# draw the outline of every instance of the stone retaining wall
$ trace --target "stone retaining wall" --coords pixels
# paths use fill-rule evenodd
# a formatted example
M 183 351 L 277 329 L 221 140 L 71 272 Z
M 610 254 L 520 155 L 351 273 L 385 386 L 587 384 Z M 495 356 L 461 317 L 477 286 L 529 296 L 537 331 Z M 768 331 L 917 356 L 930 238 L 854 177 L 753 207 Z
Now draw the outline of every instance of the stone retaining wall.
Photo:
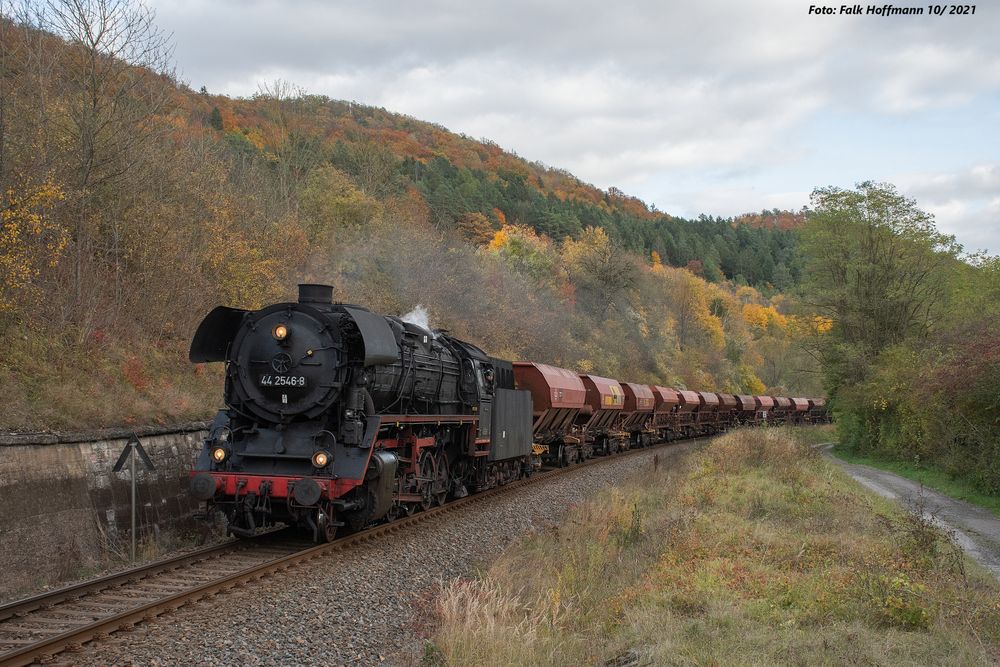
M 190 516 L 197 504 L 188 497 L 188 473 L 206 435 L 207 423 L 197 423 L 177 427 L 103 431 L 94 433 L 0 435 L 0 560 L 4 570 L 0 580 L 0 595 L 5 597 L 80 574 L 100 563 L 108 548 L 127 548 L 130 540 L 130 484 L 128 466 L 117 474 L 111 470 L 132 433 L 136 433 L 157 469 L 152 473 L 137 465 L 139 539 L 165 530 L 194 527 Z

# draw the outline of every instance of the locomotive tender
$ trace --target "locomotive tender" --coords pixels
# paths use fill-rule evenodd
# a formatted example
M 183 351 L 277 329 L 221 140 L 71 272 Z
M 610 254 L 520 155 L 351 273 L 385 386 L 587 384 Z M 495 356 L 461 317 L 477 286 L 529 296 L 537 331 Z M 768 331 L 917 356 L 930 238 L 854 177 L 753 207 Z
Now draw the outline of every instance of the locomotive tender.
M 307 528 L 318 542 L 332 539 L 341 526 L 354 530 L 528 476 L 543 462 L 559 466 L 651 442 L 718 431 L 739 423 L 759 423 L 768 419 L 766 410 L 779 404 L 772 397 L 741 397 L 631 384 L 530 362 L 511 362 L 489 356 L 475 345 L 394 317 L 375 314 L 360 306 L 333 303 L 331 286 L 302 284 L 297 302 L 280 303 L 253 311 L 218 306 L 200 324 L 190 347 L 191 362 L 225 362 L 225 408 L 216 415 L 191 475 L 191 495 L 227 516 L 229 533 L 245 537 L 278 522 Z M 824 416 L 822 399 L 782 399 L 779 421 L 812 421 Z

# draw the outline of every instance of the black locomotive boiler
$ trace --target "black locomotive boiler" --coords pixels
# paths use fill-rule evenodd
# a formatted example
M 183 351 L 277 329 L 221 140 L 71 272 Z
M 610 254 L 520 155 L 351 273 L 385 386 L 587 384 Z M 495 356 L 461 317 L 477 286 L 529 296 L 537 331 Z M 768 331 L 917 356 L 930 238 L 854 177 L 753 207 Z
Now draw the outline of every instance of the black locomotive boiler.
M 202 321 L 191 344 L 190 359 L 194 362 L 226 362 L 225 408 L 217 414 L 191 477 L 192 495 L 227 515 L 229 532 L 242 537 L 279 522 L 305 527 L 319 540 L 330 539 L 342 525 L 354 529 L 513 480 L 532 471 L 532 405 L 530 392 L 515 390 L 512 365 L 442 331 L 432 331 L 395 317 L 378 315 L 356 305 L 333 304 L 330 286 L 300 284 L 298 302 L 280 303 L 255 311 L 217 307 Z

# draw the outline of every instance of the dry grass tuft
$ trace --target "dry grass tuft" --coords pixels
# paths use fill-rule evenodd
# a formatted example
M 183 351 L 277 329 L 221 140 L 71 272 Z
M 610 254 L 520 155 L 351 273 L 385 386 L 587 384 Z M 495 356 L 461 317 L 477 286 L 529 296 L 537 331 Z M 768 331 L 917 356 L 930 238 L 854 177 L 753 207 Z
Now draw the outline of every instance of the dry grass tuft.
M 1000 600 L 996 583 L 964 560 L 951 542 L 926 519 L 915 517 L 864 491 L 806 444 L 817 439 L 815 430 L 742 430 L 719 438 L 678 466 L 651 468 L 616 488 L 603 490 L 570 512 L 563 525 L 525 540 L 503 555 L 480 579 L 445 585 L 438 602 L 440 629 L 428 651 L 428 664 L 481 665 L 866 663 L 989 664 L 1000 655 Z

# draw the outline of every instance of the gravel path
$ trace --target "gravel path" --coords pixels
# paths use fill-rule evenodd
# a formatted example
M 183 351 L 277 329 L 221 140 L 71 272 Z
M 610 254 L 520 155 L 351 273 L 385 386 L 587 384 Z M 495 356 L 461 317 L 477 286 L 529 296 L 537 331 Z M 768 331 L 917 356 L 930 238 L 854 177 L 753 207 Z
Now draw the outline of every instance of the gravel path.
M 848 463 L 830 454 L 831 444 L 823 447 L 825 454 L 844 468 L 859 483 L 882 496 L 899 502 L 912 509 L 921 506 L 925 515 L 951 532 L 960 546 L 976 561 L 1000 580 L 1000 519 L 988 510 L 950 497 L 890 472 L 862 465 Z
M 696 447 L 696 443 L 684 443 L 577 470 L 548 481 L 485 500 L 431 524 L 384 537 L 269 578 L 253 586 L 230 592 L 182 609 L 101 642 L 87 644 L 80 653 L 59 655 L 60 660 L 83 665 L 306 665 L 378 664 L 409 665 L 419 662 L 428 628 L 422 620 L 439 583 L 474 572 L 477 567 L 490 562 L 519 534 L 560 520 L 566 507 L 587 497 L 596 488 L 612 483 L 650 464 L 655 452 L 664 461 Z

